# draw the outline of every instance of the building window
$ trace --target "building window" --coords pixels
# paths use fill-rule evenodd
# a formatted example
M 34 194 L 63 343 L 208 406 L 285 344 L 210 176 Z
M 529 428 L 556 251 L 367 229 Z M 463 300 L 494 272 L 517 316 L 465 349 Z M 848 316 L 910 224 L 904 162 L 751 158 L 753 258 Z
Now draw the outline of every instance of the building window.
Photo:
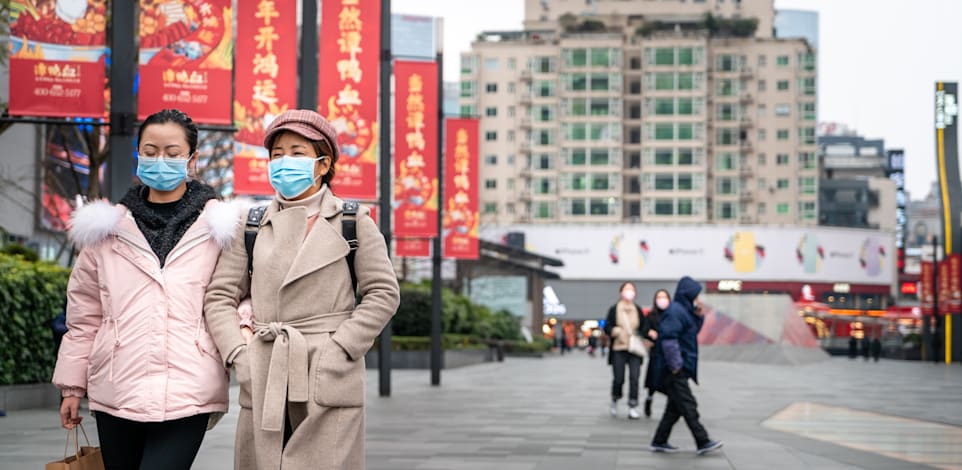
M 760 202 L 757 207 L 758 215 L 764 215 L 766 214 L 767 204 L 764 202 Z
M 570 154 L 568 164 L 578 166 L 585 166 L 587 159 L 587 154 L 585 149 L 573 149 Z
M 553 193 L 553 188 L 551 183 L 551 179 L 547 178 L 538 178 L 536 186 L 536 192 L 539 194 L 549 194 Z
M 554 58 L 550 57 L 535 57 L 533 64 L 533 68 L 536 73 L 553 73 L 555 70 L 555 63 Z
M 790 116 L 791 112 L 791 104 L 777 104 L 775 107 L 775 115 L 781 117 Z
M 693 201 L 690 199 L 677 199 L 677 215 L 689 216 L 694 214 L 693 205 Z
M 609 150 L 603 148 L 599 149 L 591 149 L 590 154 L 590 164 L 594 166 L 601 166 L 610 164 L 609 154 Z
M 691 123 L 679 123 L 677 126 L 677 136 L 678 140 L 686 141 L 695 139 L 695 124 Z
M 801 194 L 817 194 L 817 183 L 815 177 L 799 177 L 798 180 L 799 190 Z
M 655 65 L 674 65 L 675 59 L 675 50 L 672 48 L 655 48 Z
M 473 117 L 474 115 L 474 106 L 472 105 L 461 105 L 460 108 L 460 113 L 461 117 Z
M 799 103 L 798 105 L 799 113 L 802 119 L 808 121 L 816 121 L 816 103 L 812 102 L 810 103 Z
M 664 149 L 660 148 L 655 150 L 655 164 L 661 166 L 670 165 L 674 165 L 674 157 L 672 149 Z
M 655 140 L 674 140 L 674 123 L 655 123 Z
M 497 115 L 497 108 L 495 107 L 487 107 L 485 110 L 485 115 L 489 117 L 496 117 Z
M 498 204 L 495 202 L 485 202 L 483 208 L 483 212 L 486 214 L 496 214 L 497 212 L 497 208 Z
M 571 201 L 570 210 L 572 215 L 586 215 L 587 211 L 586 208 L 586 204 L 584 199 L 573 199 Z
M 677 98 L 677 115 L 692 115 L 696 114 L 696 108 L 695 101 L 690 98 Z M 701 105 L 701 101 L 699 101 L 697 107 L 700 111 Z
M 477 64 L 478 58 L 477 56 L 463 56 L 461 59 L 461 74 L 468 75 L 473 74 Z
M 486 58 L 484 61 L 484 69 L 487 71 L 493 71 L 498 69 L 499 62 L 497 58 Z
M 776 164 L 780 166 L 782 166 L 789 165 L 790 161 L 790 156 L 787 154 L 777 154 L 776 157 Z
M 591 74 L 591 78 L 590 89 L 593 91 L 605 91 L 609 90 L 609 78 L 607 74 Z
M 609 185 L 609 179 L 607 174 L 593 174 L 590 179 L 591 183 L 591 190 L 596 190 L 594 191 L 612 189 Z
M 803 70 L 808 71 L 814 71 L 816 67 L 816 58 L 814 54 L 808 53 L 803 53 L 798 55 L 798 59 L 799 63 Z
M 817 216 L 816 203 L 811 201 L 803 201 L 798 203 L 798 209 L 801 216 L 803 220 L 816 220 Z
M 495 131 L 486 131 L 485 134 L 485 140 L 488 141 L 496 141 L 497 139 L 497 132 Z
M 695 161 L 694 150 L 691 148 L 678 148 L 677 153 L 678 165 L 683 166 L 691 166 L 695 165 Z
M 737 160 L 735 155 L 728 152 L 717 154 L 716 159 L 716 166 L 718 170 L 724 171 L 728 170 L 728 171 L 737 169 L 736 164 Z
M 516 113 L 516 108 L 513 106 L 509 106 L 507 109 L 507 113 L 508 117 L 515 117 Z
M 729 79 L 722 79 L 718 81 L 717 90 L 717 96 L 726 96 L 724 97 L 734 96 L 737 92 L 737 86 L 735 80 Z
M 788 91 L 790 85 L 788 80 L 780 80 L 778 81 L 777 82 L 777 90 L 780 91 Z
M 758 190 L 760 191 L 764 191 L 768 189 L 767 184 L 766 178 L 762 177 L 757 178 L 758 186 Z
M 497 180 L 495 179 L 486 179 L 485 182 L 485 188 L 488 189 L 496 189 L 497 187 Z
M 694 189 L 693 176 L 690 174 L 678 174 L 677 179 L 677 189 L 681 191 L 689 191 Z
M 497 165 L 497 156 L 495 155 L 488 155 L 486 156 L 485 157 L 485 164 L 491 166 Z
M 655 90 L 675 90 L 675 73 L 656 73 L 655 76 Z
M 669 216 L 674 215 L 674 200 L 670 199 L 655 199 L 655 215 L 664 216 Z
M 516 68 L 516 64 L 517 60 L 514 58 L 509 58 L 507 61 L 507 68 L 510 70 L 515 70 Z
M 790 131 L 787 129 L 778 129 L 777 132 L 777 140 L 782 141 L 788 140 L 790 137 Z
M 776 207 L 776 210 L 777 214 L 782 215 L 786 215 L 790 213 L 790 207 L 788 203 L 778 203 Z
M 718 218 L 724 220 L 730 220 L 736 218 L 736 208 L 734 203 L 730 202 L 721 202 L 718 207 Z
M 536 88 L 537 92 L 537 96 L 542 97 L 552 97 L 554 94 L 554 85 L 552 81 L 539 80 Z
M 570 189 L 578 191 L 583 191 L 587 189 L 587 175 L 584 173 L 576 173 L 570 175 Z
M 762 67 L 766 66 L 767 61 L 767 57 L 764 55 L 758 55 L 758 57 L 757 61 L 758 67 Z
M 677 48 L 678 60 L 678 65 L 695 65 L 695 54 L 693 48 Z
M 608 199 L 598 199 L 594 198 L 590 200 L 590 215 L 614 215 L 614 205 L 612 201 Z
M 548 154 L 539 154 L 537 169 L 544 170 L 549 170 L 554 168 L 554 160 L 552 156 Z
M 514 190 L 516 185 L 515 183 L 515 179 L 511 178 L 507 180 L 507 189 L 512 190 Z
M 802 78 L 798 79 L 798 87 L 801 94 L 807 96 L 814 96 L 816 91 L 816 80 L 813 76 L 808 78 Z
M 776 65 L 780 67 L 785 67 L 789 65 L 789 56 L 787 55 L 778 55 L 776 61 Z
M 586 67 L 588 58 L 587 49 L 580 48 L 578 49 L 567 49 L 563 50 L 563 54 L 566 65 L 572 67 Z
M 799 165 L 801 169 L 815 169 L 817 165 L 817 161 L 814 153 L 808 152 L 802 152 L 798 154 L 798 159 Z
M 670 98 L 656 98 L 655 101 L 655 115 L 674 115 L 674 99 Z
M 718 120 L 723 121 L 730 121 L 735 120 L 735 104 L 729 103 L 719 103 L 716 108 L 716 116 Z
M 764 166 L 767 164 L 766 159 L 766 154 L 761 152 L 758 156 L 758 165 L 760 166 Z
M 758 119 L 760 120 L 764 120 L 767 116 L 767 106 L 763 104 L 760 104 L 757 109 Z
M 611 55 L 611 50 L 607 48 L 591 48 L 591 65 L 594 67 L 609 67 L 613 64 L 610 57 Z
M 767 88 L 765 80 L 758 80 L 758 92 L 765 92 Z
M 640 217 L 641 213 L 640 201 L 628 201 L 628 213 L 629 217 L 633 217 L 635 218 Z
M 513 82 L 509 82 L 507 85 L 507 92 L 510 94 L 514 94 L 516 90 L 515 83 Z
M 540 219 L 553 218 L 552 204 L 548 202 L 536 202 L 535 205 L 535 217 Z
M 737 186 L 733 178 L 726 177 L 722 177 L 717 179 L 717 183 L 716 190 L 719 194 L 725 195 L 729 195 L 734 194 L 737 190 Z
M 736 145 L 737 143 L 738 134 L 737 129 L 733 128 L 719 128 L 716 132 L 716 143 L 720 145 Z
M 737 57 L 733 55 L 718 55 L 717 58 L 717 62 L 718 70 L 722 72 L 732 72 L 736 70 L 737 64 Z
M 655 190 L 662 191 L 670 191 L 674 189 L 674 175 L 666 173 L 664 174 L 656 174 L 654 183 L 655 185 Z
M 777 189 L 788 189 L 790 185 L 789 179 L 785 178 L 781 178 L 777 180 Z
M 476 83 L 472 81 L 462 81 L 460 87 L 460 97 L 470 98 L 475 96 L 475 87 Z
M 817 140 L 815 132 L 815 128 L 799 128 L 799 139 L 803 145 L 812 145 L 816 144 Z
M 761 143 L 762 142 L 767 140 L 767 130 L 765 129 L 759 129 L 758 132 L 758 139 Z

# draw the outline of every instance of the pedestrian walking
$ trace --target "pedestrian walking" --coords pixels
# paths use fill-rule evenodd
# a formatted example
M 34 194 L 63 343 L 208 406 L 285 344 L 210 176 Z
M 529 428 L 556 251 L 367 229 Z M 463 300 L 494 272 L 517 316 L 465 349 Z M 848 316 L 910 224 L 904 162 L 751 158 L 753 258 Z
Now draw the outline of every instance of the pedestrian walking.
M 695 440 L 697 447 L 697 453 L 701 455 L 722 448 L 722 442 L 711 439 L 699 420 L 696 401 L 689 386 L 689 378 L 697 384 L 698 344 L 697 336 L 704 321 L 700 297 L 701 285 L 692 278 L 685 276 L 679 282 L 675 292 L 674 300 L 662 315 L 656 347 L 660 348 L 655 369 L 656 375 L 655 380 L 658 388 L 669 397 L 664 413 L 650 446 L 650 451 L 657 452 L 674 453 L 680 450 L 668 442 L 673 427 L 680 418 L 684 418 Z
M 875 362 L 878 362 L 880 358 L 882 349 L 882 346 L 879 335 L 872 339 L 871 348 L 871 353 L 873 358 Z
M 177 110 L 164 110 L 149 116 L 139 128 L 137 174 L 143 185 L 133 186 L 116 206 L 102 200 L 75 210 L 69 234 L 80 251 L 67 288 L 66 327 L 52 380 L 64 398 L 60 409 L 62 426 L 70 430 L 80 423 L 79 408 L 82 397 L 86 396 L 96 421 L 105 469 L 189 469 L 207 430 L 228 409 L 228 376 L 215 345 L 203 321 L 203 299 L 221 249 L 230 245 L 236 233 L 239 213 L 233 205 L 217 202 L 213 188 L 187 176 L 196 163 L 198 129 L 188 116 Z M 229 320 L 237 331 L 237 316 Z
M 605 331 L 612 339 L 611 351 L 609 362 L 613 369 L 613 377 L 611 394 L 610 413 L 613 417 L 617 415 L 617 402 L 622 398 L 625 378 L 625 368 L 628 367 L 629 381 L 628 415 L 629 419 L 639 419 L 640 415 L 637 409 L 639 394 L 639 379 L 641 366 L 644 359 L 641 351 L 631 351 L 631 341 L 636 341 L 641 337 L 648 337 L 648 324 L 641 307 L 634 303 L 636 292 L 634 285 L 628 281 L 619 286 L 620 298 L 609 310 L 605 322 Z
M 666 289 L 661 289 L 656 292 L 652 307 L 647 316 L 648 327 L 650 328 L 649 335 L 652 340 L 657 340 L 657 332 L 660 322 L 665 310 L 669 307 L 671 300 L 670 294 Z M 654 374 L 655 357 L 658 353 L 658 348 L 651 347 L 644 383 L 647 393 L 644 405 L 644 413 L 646 417 L 651 417 L 652 399 L 657 387 L 654 381 L 655 372 Z
M 870 358 L 871 344 L 871 340 L 866 332 L 861 341 L 861 353 L 865 362 L 867 362 Z
M 849 358 L 855 360 L 858 356 L 858 347 L 856 338 L 851 335 L 848 343 L 849 353 Z
M 399 307 L 399 286 L 384 240 L 368 211 L 336 197 L 331 186 L 339 156 L 336 129 L 316 112 L 308 110 L 291 110 L 279 114 L 266 130 L 264 144 L 270 155 L 268 174 L 276 194 L 258 222 L 250 222 L 256 234 L 250 259 L 243 236 L 238 236 L 218 262 L 205 299 L 206 321 L 226 365 L 234 368 L 240 388 L 240 410 L 235 446 L 235 469 L 364 469 L 364 398 L 365 354 Z M 248 345 L 235 323 L 240 300 L 250 295 L 253 308 L 253 337 Z M 248 213 L 247 219 L 257 219 L 257 210 Z M 350 237 L 351 223 L 356 233 Z

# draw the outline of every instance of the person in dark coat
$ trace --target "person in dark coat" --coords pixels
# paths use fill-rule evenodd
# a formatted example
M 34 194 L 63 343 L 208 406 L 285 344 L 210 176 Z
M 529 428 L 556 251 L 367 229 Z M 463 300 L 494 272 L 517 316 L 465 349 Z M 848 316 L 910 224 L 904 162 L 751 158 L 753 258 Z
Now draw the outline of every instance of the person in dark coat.
M 670 294 L 666 289 L 661 289 L 656 292 L 651 309 L 647 317 L 649 327 L 651 331 L 649 335 L 653 342 L 657 340 L 657 332 L 661 318 L 664 312 L 670 304 L 671 300 Z M 654 371 L 655 357 L 658 353 L 658 348 L 651 348 L 644 384 L 647 391 L 647 395 L 644 406 L 644 413 L 646 417 L 650 417 L 653 398 L 656 388 L 654 381 Z
M 848 343 L 849 351 L 849 359 L 856 359 L 858 355 L 858 347 L 856 338 L 853 336 L 851 336 Z
M 611 339 L 611 349 L 609 361 L 613 368 L 613 378 L 611 396 L 610 412 L 612 416 L 617 416 L 617 402 L 623 396 L 624 373 L 627 365 L 629 373 L 629 408 L 628 415 L 629 419 L 639 419 L 640 415 L 637 410 L 639 391 L 639 383 L 640 371 L 644 358 L 629 352 L 630 336 L 635 333 L 643 338 L 648 338 L 649 327 L 642 308 L 634 303 L 636 290 L 633 284 L 625 281 L 620 288 L 620 300 L 609 309 L 605 323 L 605 332 Z
M 689 378 L 697 384 L 698 346 L 698 334 L 704 322 L 701 302 L 699 295 L 702 289 L 701 285 L 691 277 L 685 276 L 680 280 L 676 289 L 674 299 L 661 318 L 656 346 L 659 350 L 655 358 L 655 383 L 659 390 L 668 395 L 668 401 L 662 418 L 650 446 L 650 451 L 672 453 L 680 450 L 667 442 L 673 427 L 682 416 L 696 441 L 698 455 L 700 455 L 722 448 L 722 442 L 711 439 L 699 420 L 696 401 L 689 386 Z
M 868 361 L 870 357 L 870 351 L 871 345 L 870 347 L 871 340 L 867 335 L 862 337 L 861 344 L 861 353 L 865 361 Z
M 871 353 L 873 358 L 875 362 L 878 362 L 880 358 L 882 347 L 880 339 L 877 335 L 872 341 L 871 346 Z

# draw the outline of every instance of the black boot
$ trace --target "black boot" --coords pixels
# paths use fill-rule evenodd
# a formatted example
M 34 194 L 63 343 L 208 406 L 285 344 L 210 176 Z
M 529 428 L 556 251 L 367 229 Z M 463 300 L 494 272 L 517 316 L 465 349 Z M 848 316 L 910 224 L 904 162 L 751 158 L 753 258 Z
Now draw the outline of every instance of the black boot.
M 644 412 L 645 416 L 649 418 L 651 417 L 652 398 L 653 397 L 649 396 L 645 398 L 644 408 Z

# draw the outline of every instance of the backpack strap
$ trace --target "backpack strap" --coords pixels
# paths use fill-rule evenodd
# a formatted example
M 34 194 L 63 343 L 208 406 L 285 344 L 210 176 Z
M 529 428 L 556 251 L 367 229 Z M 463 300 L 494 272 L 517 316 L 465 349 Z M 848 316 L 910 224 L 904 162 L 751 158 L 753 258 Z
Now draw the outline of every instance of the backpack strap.
M 245 224 L 245 231 L 244 235 L 245 241 L 245 245 L 248 258 L 248 273 L 252 276 L 253 260 L 253 250 L 259 228 L 263 217 L 268 206 L 257 206 L 249 209 Z
M 357 289 L 357 277 L 354 260 L 358 246 L 356 223 L 357 221 L 357 214 L 359 210 L 359 203 L 356 201 L 345 201 L 343 204 L 342 221 L 342 235 L 348 243 L 350 250 L 347 256 L 347 260 L 349 267 L 353 289 L 356 295 Z

